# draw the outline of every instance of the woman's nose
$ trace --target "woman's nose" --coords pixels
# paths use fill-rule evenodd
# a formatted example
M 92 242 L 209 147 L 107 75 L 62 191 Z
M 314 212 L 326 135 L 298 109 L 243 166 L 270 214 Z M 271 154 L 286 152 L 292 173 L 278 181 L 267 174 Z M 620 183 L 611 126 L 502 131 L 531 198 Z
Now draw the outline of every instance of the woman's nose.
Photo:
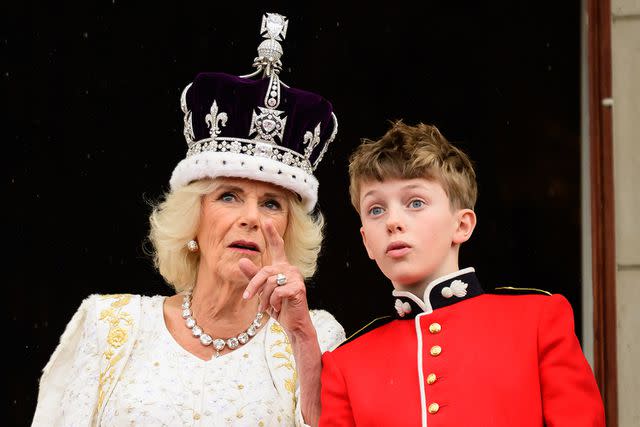
M 247 203 L 245 205 L 240 218 L 240 224 L 242 227 L 257 228 L 259 224 L 259 210 L 257 204 Z

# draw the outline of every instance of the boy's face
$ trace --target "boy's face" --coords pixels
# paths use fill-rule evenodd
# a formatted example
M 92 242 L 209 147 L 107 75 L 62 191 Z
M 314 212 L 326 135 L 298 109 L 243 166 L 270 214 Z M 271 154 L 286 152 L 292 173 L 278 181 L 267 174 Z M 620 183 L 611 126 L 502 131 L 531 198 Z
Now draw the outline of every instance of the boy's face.
M 470 209 L 452 210 L 449 199 L 441 185 L 437 181 L 420 178 L 414 179 L 394 179 L 381 182 L 371 181 L 362 183 L 360 191 L 360 215 L 362 223 L 361 234 L 369 257 L 375 261 L 381 270 L 392 282 L 395 288 L 409 290 L 417 286 L 424 286 L 438 277 L 458 270 L 458 255 L 457 244 L 467 240 L 475 224 L 475 214 Z M 465 224 L 469 215 L 473 216 L 471 224 Z

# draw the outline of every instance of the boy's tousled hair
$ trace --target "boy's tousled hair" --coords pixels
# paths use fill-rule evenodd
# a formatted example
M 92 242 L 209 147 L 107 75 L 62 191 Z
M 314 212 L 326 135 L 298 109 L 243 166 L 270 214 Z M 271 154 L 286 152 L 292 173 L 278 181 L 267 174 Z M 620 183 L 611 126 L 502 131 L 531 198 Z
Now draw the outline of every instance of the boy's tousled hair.
M 450 200 L 452 209 L 474 208 L 477 197 L 477 189 L 476 176 L 472 162 L 463 151 L 449 143 L 436 127 L 422 123 L 412 126 L 406 124 L 401 120 L 396 120 L 383 137 L 376 141 L 364 139 L 349 158 L 350 193 L 351 201 L 356 210 L 360 214 L 360 187 L 363 182 L 372 181 L 382 181 L 390 179 L 405 179 L 424 178 L 434 180 L 440 183 Z

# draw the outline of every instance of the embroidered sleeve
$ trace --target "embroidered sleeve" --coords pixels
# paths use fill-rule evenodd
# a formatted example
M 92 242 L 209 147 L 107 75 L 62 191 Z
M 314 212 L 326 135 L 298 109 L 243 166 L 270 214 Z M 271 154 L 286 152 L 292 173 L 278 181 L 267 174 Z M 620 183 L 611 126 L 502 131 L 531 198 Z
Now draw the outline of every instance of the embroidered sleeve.
M 79 426 L 92 424 L 95 413 L 97 399 L 99 368 L 99 361 L 96 326 L 96 299 L 100 296 L 94 295 L 84 300 L 66 327 L 61 337 L 58 345 L 44 369 L 39 384 L 38 400 L 32 426 L 69 425 Z
M 317 331 L 319 344 L 322 352 L 333 350 L 346 339 L 344 328 L 337 321 L 333 315 L 326 311 L 322 310 L 311 310 L 310 312 L 312 321 Z
M 316 330 L 319 344 L 322 354 L 335 348 L 346 339 L 344 328 L 337 321 L 333 315 L 326 311 L 322 310 L 311 310 L 310 313 L 312 322 Z M 308 427 L 304 420 L 300 403 L 300 388 L 298 383 L 295 390 L 296 402 L 295 414 L 296 416 L 296 426 L 301 426 Z

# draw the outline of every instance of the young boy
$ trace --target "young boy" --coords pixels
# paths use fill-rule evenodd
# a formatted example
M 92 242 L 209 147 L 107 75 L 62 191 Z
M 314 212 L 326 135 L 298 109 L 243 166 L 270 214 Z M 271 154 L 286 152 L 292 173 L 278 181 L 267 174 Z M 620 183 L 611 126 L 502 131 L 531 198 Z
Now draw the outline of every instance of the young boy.
M 584 357 L 575 333 L 571 306 L 563 296 L 541 292 L 527 295 L 493 295 L 484 293 L 473 268 L 458 269 L 459 246 L 470 238 L 476 223 L 474 208 L 477 192 L 475 171 L 467 155 L 449 143 L 435 127 L 421 124 L 411 127 L 398 120 L 379 141 L 366 141 L 352 154 L 349 167 L 351 200 L 361 219 L 361 235 L 368 254 L 392 283 L 396 317 L 323 355 L 321 426 L 529 426 L 604 426 L 604 409 L 594 376 Z

